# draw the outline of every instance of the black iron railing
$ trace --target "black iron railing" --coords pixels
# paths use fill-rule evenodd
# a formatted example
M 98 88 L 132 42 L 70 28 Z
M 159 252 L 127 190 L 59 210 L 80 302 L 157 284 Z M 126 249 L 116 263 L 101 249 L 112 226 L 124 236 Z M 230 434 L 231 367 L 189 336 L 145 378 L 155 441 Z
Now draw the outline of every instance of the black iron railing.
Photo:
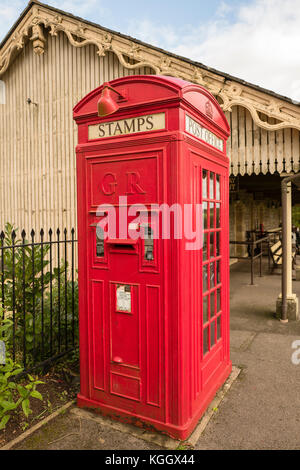
M 68 234 L 67 228 L 61 232 L 58 228 L 54 233 L 50 228 L 46 237 L 43 229 L 38 233 L 32 230 L 28 238 L 24 229 L 18 239 L 17 231 L 7 224 L 5 231 L 0 232 L 0 303 L 2 318 L 8 320 L 10 327 L 6 346 L 13 359 L 22 364 L 27 371 L 54 360 L 73 350 L 78 345 L 78 294 L 75 250 L 76 246 L 75 231 L 73 228 Z
M 259 258 L 259 276 L 262 277 L 262 264 L 263 248 L 263 244 L 266 243 L 268 247 L 268 258 L 269 256 L 269 236 L 255 240 L 237 241 L 230 240 L 229 243 L 236 246 L 247 246 L 248 250 L 248 256 L 237 256 L 235 255 L 231 257 L 241 260 L 249 260 L 251 264 L 251 285 L 254 285 L 254 261 Z M 269 267 L 270 265 L 270 257 L 269 260 Z

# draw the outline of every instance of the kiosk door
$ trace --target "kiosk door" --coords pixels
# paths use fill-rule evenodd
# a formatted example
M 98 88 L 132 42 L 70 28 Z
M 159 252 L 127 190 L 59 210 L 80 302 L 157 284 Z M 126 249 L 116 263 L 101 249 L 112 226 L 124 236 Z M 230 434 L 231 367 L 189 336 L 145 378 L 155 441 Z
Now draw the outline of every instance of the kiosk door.
M 225 345 L 223 339 L 223 317 L 222 312 L 227 311 L 223 303 L 227 298 L 221 293 L 225 286 L 225 279 L 226 279 L 223 261 L 226 256 L 226 245 L 223 240 L 224 226 L 226 218 L 223 196 L 223 183 L 225 176 L 225 171 L 220 167 L 208 162 L 202 165 L 202 193 L 203 227 L 204 232 L 203 243 L 202 268 L 202 341 L 203 367 L 206 371 L 205 376 L 209 377 L 216 366 L 223 359 Z
M 163 273 L 160 265 L 162 257 L 162 241 L 154 238 L 155 222 L 145 210 L 137 211 L 136 216 L 131 215 L 129 203 L 134 201 L 134 192 L 128 196 L 128 205 L 126 217 L 129 234 L 125 237 L 118 237 L 120 211 L 124 211 L 124 207 L 118 206 L 115 194 L 111 195 L 116 213 L 117 229 L 113 239 L 110 235 L 103 241 L 103 234 L 97 225 L 100 220 L 92 209 L 88 218 L 89 243 L 88 254 L 89 317 L 91 337 L 90 342 L 90 362 L 92 370 L 92 380 L 90 384 L 91 398 L 105 404 L 139 414 L 147 415 L 153 419 L 164 420 L 164 381 L 163 300 L 164 296 Z M 117 166 L 115 161 L 111 161 L 111 165 L 106 163 L 105 174 L 101 175 L 96 163 L 91 164 L 90 183 L 92 192 L 101 190 L 107 193 L 121 185 L 118 178 L 122 171 L 122 164 L 128 170 L 133 163 L 131 159 L 125 163 L 123 159 L 117 170 L 112 170 Z M 157 172 L 151 171 L 155 155 L 144 160 L 135 155 L 135 163 L 140 162 L 131 180 L 130 190 L 138 192 L 137 199 L 141 200 L 142 189 L 146 200 L 149 193 L 148 188 L 155 188 Z M 130 230 L 140 233 L 140 237 L 135 239 L 130 237 Z M 97 173 L 97 184 L 93 185 L 94 178 L 93 171 Z M 106 217 L 108 213 L 104 210 L 102 217 Z M 147 182 L 142 178 L 147 173 Z M 122 194 L 126 194 L 126 186 Z M 147 165 L 151 166 L 147 172 Z M 112 187 L 112 181 L 116 182 Z

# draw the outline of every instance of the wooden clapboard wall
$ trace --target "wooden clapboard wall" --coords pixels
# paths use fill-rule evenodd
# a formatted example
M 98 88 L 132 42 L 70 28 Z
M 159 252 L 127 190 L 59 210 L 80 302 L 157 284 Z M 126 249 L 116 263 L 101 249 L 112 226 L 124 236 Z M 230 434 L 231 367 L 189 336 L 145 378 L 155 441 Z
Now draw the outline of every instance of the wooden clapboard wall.
M 237 175 L 266 173 L 270 172 L 272 174 L 276 171 L 280 173 L 284 172 L 299 171 L 299 141 L 300 143 L 299 131 L 294 129 L 287 129 L 276 131 L 268 131 L 260 128 L 254 123 L 249 111 L 241 106 L 234 106 L 231 112 L 226 112 L 226 116 L 230 125 L 231 133 L 227 146 L 227 152 L 231 160 L 231 173 Z M 275 124 L 275 120 L 266 116 L 261 116 L 261 118 L 271 124 Z
M 122 66 L 115 55 L 109 51 L 104 58 L 97 55 L 96 47 L 92 45 L 77 49 L 71 45 L 64 34 L 60 32 L 55 38 L 47 34 L 46 52 L 40 56 L 33 53 L 32 44 L 28 43 L 8 69 L 2 78 L 6 87 L 6 105 L 0 105 L 0 231 L 7 221 L 21 228 L 29 229 L 76 227 L 76 199 L 75 148 L 77 141 L 77 130 L 72 118 L 72 107 L 87 93 L 105 81 L 131 74 L 152 74 L 151 68 L 139 68 L 134 71 L 130 71 Z M 228 153 L 231 159 L 231 170 L 234 175 L 245 174 L 290 171 L 299 169 L 299 131 L 289 129 L 273 132 L 262 130 L 254 124 L 249 112 L 241 107 L 233 107 L 232 112 L 226 114 L 231 127 L 231 136 L 228 142 Z M 38 105 L 27 105 L 28 98 Z M 265 118 L 272 124 L 271 119 Z
M 91 45 L 83 48 L 72 47 L 63 32 L 56 37 L 48 35 L 46 50 L 42 57 L 33 53 L 32 44 L 28 43 L 2 78 L 6 86 L 6 105 L 0 105 L 0 231 L 7 221 L 27 231 L 31 229 L 70 228 L 76 225 L 76 200 L 75 147 L 77 143 L 77 129 L 72 117 L 73 106 L 90 91 L 103 83 L 118 77 L 135 74 L 152 74 L 151 68 L 143 68 L 130 71 L 121 66 L 116 56 L 109 51 L 104 58 L 97 55 L 95 46 Z M 27 105 L 28 98 L 38 105 Z

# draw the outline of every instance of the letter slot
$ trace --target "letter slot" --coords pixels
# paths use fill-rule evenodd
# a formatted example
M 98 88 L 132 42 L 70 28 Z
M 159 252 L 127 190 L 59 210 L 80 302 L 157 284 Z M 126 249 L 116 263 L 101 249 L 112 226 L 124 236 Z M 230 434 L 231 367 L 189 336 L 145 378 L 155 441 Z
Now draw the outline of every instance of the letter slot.
M 110 251 L 112 252 L 116 252 L 120 253 L 120 252 L 136 254 L 137 252 L 137 240 L 129 239 L 109 239 L 108 238 L 107 243 L 110 247 Z

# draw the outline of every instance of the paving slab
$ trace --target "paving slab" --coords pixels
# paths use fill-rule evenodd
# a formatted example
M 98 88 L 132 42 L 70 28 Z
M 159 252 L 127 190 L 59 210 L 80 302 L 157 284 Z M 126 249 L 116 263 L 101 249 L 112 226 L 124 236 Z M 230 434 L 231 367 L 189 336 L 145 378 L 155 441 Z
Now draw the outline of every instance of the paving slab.
M 255 332 L 248 331 L 233 330 L 230 334 L 230 343 L 231 351 L 234 351 L 245 350 L 248 348 L 255 337 L 257 333 Z
M 280 272 L 276 272 L 270 275 L 268 272 L 267 260 L 263 260 L 263 277 L 255 276 L 255 286 L 249 286 L 250 276 L 250 261 L 242 261 L 233 265 L 230 271 L 230 322 L 231 330 L 265 332 L 283 334 L 300 334 L 300 321 L 291 321 L 285 325 L 281 323 L 275 318 L 276 308 L 276 301 L 281 290 L 281 277 Z M 300 281 L 293 281 L 293 292 L 300 298 Z M 258 262 L 255 266 L 255 271 L 258 275 Z
M 101 450 L 108 449 L 113 450 L 144 449 L 151 450 L 160 449 L 175 450 L 182 444 L 188 448 L 193 448 L 196 444 L 216 410 L 218 408 L 234 382 L 240 373 L 240 369 L 234 367 L 225 383 L 219 390 L 190 437 L 183 443 L 161 433 L 150 432 L 135 426 L 117 421 L 101 415 L 92 410 L 83 409 L 70 405 L 64 414 L 57 413 L 52 421 L 47 420 L 44 426 L 40 425 L 37 431 L 32 434 L 28 431 L 28 436 L 22 441 L 16 439 L 16 445 L 11 444 L 10 448 L 16 450 L 28 450 L 32 449 L 47 450 L 72 450 L 97 449 Z
M 161 449 L 161 447 L 147 442 L 129 434 L 125 434 L 122 430 L 118 430 L 104 425 L 94 420 L 81 418 L 68 411 L 47 424 L 14 448 L 14 450 L 154 450 Z
M 291 344 L 298 336 L 274 334 L 258 334 L 253 341 L 249 349 L 244 352 L 232 352 L 232 359 L 239 362 L 242 372 L 228 395 L 224 399 L 219 412 L 215 414 L 197 444 L 196 449 L 300 449 L 300 365 L 294 365 L 291 360 L 292 349 Z

